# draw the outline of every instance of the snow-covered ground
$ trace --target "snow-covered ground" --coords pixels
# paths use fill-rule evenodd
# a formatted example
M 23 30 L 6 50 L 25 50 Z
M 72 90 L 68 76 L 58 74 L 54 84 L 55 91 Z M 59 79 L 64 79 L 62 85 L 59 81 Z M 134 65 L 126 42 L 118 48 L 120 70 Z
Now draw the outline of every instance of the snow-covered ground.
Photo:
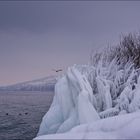
M 139 126 L 140 120 L 140 112 L 136 112 L 138 113 L 127 114 L 121 116 L 117 116 L 99 120 L 94 122 L 83 124 L 77 126 L 73 128 L 68 132 L 59 134 L 52 134 L 40 136 L 36 138 L 36 140 L 51 139 L 140 139 L 140 124 Z
M 41 139 L 100 139 L 135 139 L 140 139 L 140 114 L 139 110 L 140 106 L 140 83 L 139 70 L 134 69 L 130 62 L 123 67 L 116 65 L 114 60 L 109 64 L 105 65 L 100 61 L 96 67 L 90 66 L 76 66 L 70 67 L 65 75 L 59 80 L 55 86 L 55 94 L 52 105 L 49 110 L 43 118 L 36 140 Z

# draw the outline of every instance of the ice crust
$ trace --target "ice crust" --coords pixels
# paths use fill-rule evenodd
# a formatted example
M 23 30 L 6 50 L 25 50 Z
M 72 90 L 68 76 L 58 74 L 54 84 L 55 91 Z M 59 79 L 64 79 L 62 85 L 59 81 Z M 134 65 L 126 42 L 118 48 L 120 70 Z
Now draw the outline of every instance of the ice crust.
M 38 136 L 41 135 L 55 133 L 61 133 L 66 132 L 73 128 L 73 127 L 81 124 L 93 122 L 100 119 L 100 118 L 97 112 L 94 107 L 94 102 L 95 98 L 93 94 L 92 95 L 92 90 L 88 81 L 85 76 L 81 75 L 79 71 L 76 68 L 72 67 L 73 68 L 69 68 L 67 73 L 63 78 L 58 81 L 55 87 L 55 94 L 52 105 L 47 113 L 43 118 L 38 135 Z
M 112 73 L 111 64 L 106 68 L 102 68 L 102 64 L 98 64 L 97 68 L 91 67 L 83 67 L 76 66 L 70 67 L 64 76 L 60 79 L 58 81 L 55 86 L 55 94 L 52 105 L 49 110 L 45 115 L 42 120 L 38 134 L 35 140 L 42 139 L 136 139 L 140 138 L 140 114 L 139 110 L 140 106 L 140 78 L 138 78 L 135 89 L 132 90 L 131 86 L 133 78 L 136 74 L 133 69 L 127 77 L 126 81 L 124 85 L 119 87 L 121 81 L 124 74 L 128 73 L 130 66 L 125 70 L 121 70 L 113 71 L 117 73 Z M 95 83 L 95 84 L 90 83 L 91 78 Z M 122 94 L 117 95 L 118 91 Z M 93 78 L 89 73 L 92 73 Z M 95 92 L 98 91 L 98 94 Z M 110 77 L 107 75 L 111 75 Z M 92 90 L 97 89 L 94 91 Z

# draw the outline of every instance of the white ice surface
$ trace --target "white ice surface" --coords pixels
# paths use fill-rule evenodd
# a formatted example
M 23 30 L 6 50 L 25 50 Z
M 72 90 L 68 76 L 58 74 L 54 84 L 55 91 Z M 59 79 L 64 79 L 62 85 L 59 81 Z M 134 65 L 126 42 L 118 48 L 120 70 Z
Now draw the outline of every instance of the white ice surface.
M 40 135 L 55 133 L 61 133 L 69 131 L 72 128 L 77 125 L 85 123 L 93 122 L 100 119 L 100 118 L 94 107 L 95 99 L 94 95 L 92 94 L 92 90 L 89 83 L 86 78 L 81 73 L 73 67 L 69 68 L 67 74 L 62 78 L 58 81 L 55 87 L 55 94 L 53 102 L 49 110 L 45 116 L 44 116 L 38 133 L 38 137 Z
M 127 85 L 122 92 L 121 96 L 117 100 L 118 104 L 114 107 L 112 105 L 112 99 L 110 91 L 110 82 L 103 77 L 105 76 L 97 75 L 96 79 L 98 92 L 98 98 L 100 97 L 99 102 L 93 93 L 87 77 L 78 71 L 75 66 L 73 67 L 69 68 L 65 76 L 62 77 L 57 83 L 55 87 L 55 94 L 52 105 L 48 111 L 43 118 L 36 140 L 41 139 L 136 139 L 140 139 L 140 114 L 139 110 L 140 102 L 140 96 L 139 91 L 140 80 L 139 80 L 136 88 L 133 92 Z M 97 105 L 102 107 L 102 112 L 97 112 Z M 127 111 L 135 113 L 127 114 Z M 104 117 L 106 119 L 100 119 Z M 129 98 L 131 98 L 131 103 Z
M 134 112 L 136 113 L 127 114 L 108 118 L 99 120 L 95 122 L 85 124 L 74 127 L 72 130 L 66 133 L 58 134 L 45 135 L 37 137 L 35 140 L 48 139 L 139 139 L 140 137 L 140 112 Z

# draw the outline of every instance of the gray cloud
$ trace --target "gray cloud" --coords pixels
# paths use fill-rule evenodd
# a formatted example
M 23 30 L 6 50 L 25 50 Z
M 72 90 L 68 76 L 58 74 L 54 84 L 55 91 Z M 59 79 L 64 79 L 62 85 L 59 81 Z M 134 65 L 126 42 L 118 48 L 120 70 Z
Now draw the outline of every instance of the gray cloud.
M 123 2 L 117 1 L 113 2 L 101 1 L 100 2 L 94 1 L 81 1 L 73 2 L 75 1 L 59 2 L 45 2 L 33 1 L 27 2 L 23 1 L 21 2 L 0 2 L 0 64 L 1 68 L 0 79 L 0 84 L 7 84 L 20 81 L 28 80 L 45 76 L 51 74 L 53 74 L 51 70 L 53 68 L 63 67 L 64 68 L 75 63 L 84 63 L 88 62 L 90 51 L 98 48 L 103 47 L 108 45 L 108 43 L 112 44 L 116 44 L 119 40 L 119 35 L 122 33 L 127 33 L 135 31 L 139 31 L 140 25 L 140 2 Z

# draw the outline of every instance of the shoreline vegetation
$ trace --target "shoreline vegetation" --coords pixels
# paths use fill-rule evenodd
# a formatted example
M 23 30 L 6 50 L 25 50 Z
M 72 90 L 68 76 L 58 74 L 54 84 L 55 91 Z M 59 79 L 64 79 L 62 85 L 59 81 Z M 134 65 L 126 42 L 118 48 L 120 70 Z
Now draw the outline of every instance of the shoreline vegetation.
M 58 137 L 67 139 L 73 133 L 72 138 L 76 137 L 79 138 L 79 131 L 81 135 L 83 135 L 82 139 L 91 138 L 113 138 L 117 139 L 126 138 L 139 138 L 140 136 L 139 132 L 140 128 L 138 125 L 139 120 L 140 100 L 140 59 L 140 35 L 131 34 L 124 36 L 120 43 L 120 44 L 114 47 L 106 49 L 106 51 L 102 50 L 101 52 L 93 54 L 91 57 L 91 65 L 76 65 L 69 67 L 65 75 L 56 83 L 55 90 L 55 94 L 53 102 L 49 110 L 43 118 L 38 135 L 37 139 L 42 139 L 56 138 Z M 118 122 L 117 126 L 113 125 L 114 121 L 117 116 Z M 94 127 L 94 123 L 97 123 L 98 128 Z M 137 131 L 133 130 L 135 126 L 138 130 Z M 86 124 L 86 126 L 82 128 L 82 124 Z M 102 122 L 107 125 L 102 125 L 101 121 Z M 93 126 L 89 124 L 93 122 Z M 126 134 L 127 131 L 130 134 Z M 63 133 L 62 135 L 58 133 Z M 77 130 L 77 126 L 79 126 Z

